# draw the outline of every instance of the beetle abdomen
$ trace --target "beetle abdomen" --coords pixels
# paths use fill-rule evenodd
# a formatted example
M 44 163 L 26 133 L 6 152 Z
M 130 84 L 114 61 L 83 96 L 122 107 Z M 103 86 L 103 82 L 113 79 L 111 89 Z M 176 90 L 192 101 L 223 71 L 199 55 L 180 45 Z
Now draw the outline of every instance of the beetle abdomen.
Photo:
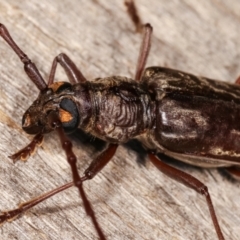
M 221 159 L 231 159 L 233 158 L 240 159 L 240 125 L 238 119 L 240 119 L 240 106 L 230 102 L 225 102 L 221 100 L 211 100 L 196 96 L 187 97 L 179 95 L 176 95 L 164 98 L 157 108 L 156 119 L 156 128 L 155 135 L 158 142 L 165 148 L 171 151 L 191 155 L 210 157 Z
M 240 165 L 240 126 L 239 122 L 240 116 L 240 87 L 236 85 L 224 83 L 219 83 L 205 78 L 201 79 L 189 74 L 172 70 L 161 68 L 153 68 L 146 69 L 143 79 L 144 83 L 149 87 L 149 91 L 156 102 L 155 129 L 153 133 L 154 137 L 151 141 L 155 144 L 157 149 L 177 158 L 195 165 L 200 165 L 196 159 L 202 158 L 209 166 L 229 165 L 228 161 L 235 162 Z M 218 164 L 218 159 L 222 159 Z

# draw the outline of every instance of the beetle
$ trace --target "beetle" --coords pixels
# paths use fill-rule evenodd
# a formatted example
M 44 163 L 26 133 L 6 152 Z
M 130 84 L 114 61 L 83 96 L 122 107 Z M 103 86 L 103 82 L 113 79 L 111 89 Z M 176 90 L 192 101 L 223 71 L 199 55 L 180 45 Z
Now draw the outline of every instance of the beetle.
M 150 46 L 151 26 L 146 25 L 135 79 L 139 82 L 123 77 L 113 77 L 101 79 L 89 83 L 66 54 L 61 54 L 54 59 L 48 84 L 45 83 L 37 69 L 31 61 L 18 47 L 13 41 L 4 25 L 1 25 L 1 36 L 7 41 L 23 62 L 27 74 L 40 90 L 40 94 L 38 98 L 23 116 L 23 129 L 30 134 L 36 134 L 33 141 L 25 148 L 11 156 L 14 161 L 20 158 L 25 159 L 32 153 L 36 146 L 42 142 L 42 135 L 56 129 L 60 137 L 62 144 L 72 168 L 74 183 L 70 183 L 39 198 L 22 205 L 18 209 L 1 214 L 1 221 L 3 222 L 12 218 L 47 198 L 73 185 L 77 185 L 84 202 L 86 211 L 90 214 L 101 239 L 105 238 L 97 223 L 92 209 L 87 200 L 82 188 L 82 181 L 90 179 L 102 169 L 115 153 L 118 144 L 126 141 L 135 137 L 141 141 L 145 147 L 149 149 L 149 158 L 156 167 L 171 177 L 183 183 L 206 196 L 212 217 L 219 239 L 224 239 L 219 226 L 206 186 L 191 176 L 169 166 L 157 159 L 156 151 L 164 152 L 168 155 L 197 166 L 211 167 L 239 165 L 239 158 L 229 154 L 230 150 L 237 152 L 237 138 L 231 135 L 230 138 L 233 144 L 229 146 L 216 141 L 220 138 L 206 138 L 220 132 L 209 123 L 221 116 L 227 117 L 218 124 L 229 123 L 233 116 L 238 115 L 238 103 L 239 86 L 216 82 L 212 80 L 198 77 L 176 70 L 158 67 L 151 67 L 144 70 Z M 85 172 L 84 177 L 80 178 L 74 165 L 75 157 L 71 149 L 71 145 L 64 132 L 70 132 L 80 126 L 88 132 L 110 143 L 109 147 L 100 156 L 96 158 Z M 62 82 L 58 83 L 53 82 L 56 69 L 58 62 L 62 65 L 72 84 Z M 115 111 L 117 121 L 113 125 L 109 116 L 112 111 L 109 107 L 118 107 L 122 105 L 126 108 Z M 226 131 L 236 134 L 237 126 L 228 124 Z M 123 114 L 128 112 L 136 114 L 126 115 L 125 119 L 117 113 L 124 109 Z M 109 104 L 103 105 L 99 104 L 94 106 L 94 113 L 92 113 L 92 104 L 100 102 Z M 221 113 L 216 114 L 222 105 L 226 106 Z M 226 109 L 232 111 L 230 115 L 226 114 Z M 202 139 L 208 139 L 206 145 Z M 210 146 L 216 148 L 206 148 Z

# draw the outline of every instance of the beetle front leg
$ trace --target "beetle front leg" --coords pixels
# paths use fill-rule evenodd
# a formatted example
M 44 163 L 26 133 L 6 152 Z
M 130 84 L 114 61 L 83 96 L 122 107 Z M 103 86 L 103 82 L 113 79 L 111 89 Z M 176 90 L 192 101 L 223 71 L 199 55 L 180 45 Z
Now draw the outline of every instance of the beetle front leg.
M 87 197 L 82 184 L 84 180 L 90 179 L 100 171 L 110 160 L 114 154 L 117 148 L 118 144 L 110 144 L 108 148 L 102 153 L 96 159 L 85 172 L 84 178 L 81 178 L 78 172 L 76 164 L 77 160 L 76 156 L 72 150 L 72 143 L 67 137 L 65 133 L 58 115 L 56 112 L 53 111 L 48 114 L 49 123 L 53 130 L 56 130 L 59 136 L 62 146 L 62 147 L 66 154 L 68 162 L 71 168 L 72 172 L 74 185 L 78 188 L 79 193 L 83 203 L 86 214 L 90 217 L 95 228 L 101 240 L 106 239 L 99 224 L 97 220 L 93 209 Z
M 85 82 L 86 80 L 86 79 L 81 72 L 76 66 L 72 60 L 65 54 L 64 53 L 60 53 L 59 55 L 54 58 L 52 65 L 48 82 L 48 86 L 49 86 L 54 82 L 55 74 L 58 62 L 61 66 L 62 66 L 66 73 L 71 84 L 75 84 L 79 82 Z
M 6 222 L 6 221 L 10 221 L 13 220 L 22 214 L 36 205 L 55 195 L 56 194 L 61 192 L 73 186 L 74 186 L 74 182 L 70 182 L 66 184 L 65 184 L 50 191 L 26 202 L 20 204 L 18 208 L 11 210 L 3 212 L 0 215 L 0 225 Z M 89 167 L 85 170 L 84 175 L 81 179 L 82 182 L 92 179 L 111 159 L 112 157 L 115 153 L 118 146 L 117 144 L 110 144 L 105 150 L 92 161 Z
M 196 191 L 198 193 L 205 196 L 211 217 L 217 234 L 219 240 L 225 240 L 218 222 L 212 202 L 207 186 L 205 185 L 197 179 L 190 175 L 180 170 L 168 165 L 155 156 L 154 153 L 149 153 L 149 157 L 152 163 L 162 172 L 173 179 Z
M 33 139 L 27 146 L 20 150 L 16 153 L 8 157 L 13 160 L 14 163 L 19 160 L 26 161 L 29 156 L 33 155 L 36 149 L 36 147 L 41 145 L 43 141 L 43 135 L 41 134 L 37 134 Z
M 19 204 L 19 207 L 15 209 L 7 211 L 2 212 L 0 215 L 0 226 L 6 222 L 9 222 L 13 220 L 25 212 L 29 209 L 40 203 L 49 198 L 60 192 L 65 190 L 73 186 L 74 186 L 74 182 L 69 182 L 71 183 L 68 183 L 50 191 L 26 202 Z

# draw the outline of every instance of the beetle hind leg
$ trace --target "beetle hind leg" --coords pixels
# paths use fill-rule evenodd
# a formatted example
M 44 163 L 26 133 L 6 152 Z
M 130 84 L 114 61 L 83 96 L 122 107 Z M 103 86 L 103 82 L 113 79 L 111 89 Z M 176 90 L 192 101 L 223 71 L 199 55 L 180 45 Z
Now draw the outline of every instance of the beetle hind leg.
M 225 171 L 234 179 L 240 181 L 240 168 L 235 166 L 231 166 L 233 167 L 224 168 Z
M 158 158 L 156 157 L 154 153 L 149 153 L 149 157 L 152 163 L 163 173 L 175 180 L 194 190 L 198 193 L 205 196 L 206 200 L 212 220 L 219 240 L 224 240 L 224 238 L 216 216 L 215 212 L 209 192 L 207 186 L 205 185 L 197 179 L 189 174 L 186 173 L 167 164 L 163 162 Z

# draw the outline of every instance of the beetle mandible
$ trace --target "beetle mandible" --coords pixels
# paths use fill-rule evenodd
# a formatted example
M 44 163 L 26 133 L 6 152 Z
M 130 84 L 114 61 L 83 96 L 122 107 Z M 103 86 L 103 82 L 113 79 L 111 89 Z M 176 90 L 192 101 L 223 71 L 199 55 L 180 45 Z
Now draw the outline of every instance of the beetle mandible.
M 91 82 L 87 81 L 83 75 L 67 55 L 61 54 L 54 59 L 47 85 L 36 67 L 26 55 L 16 44 L 12 39 L 5 26 L 1 24 L 0 29 L 1 35 L 23 62 L 26 73 L 40 91 L 39 96 L 25 113 L 22 122 L 23 130 L 30 134 L 35 134 L 33 141 L 26 147 L 10 157 L 15 161 L 27 158 L 42 141 L 44 135 L 54 130 L 58 132 L 62 145 L 73 173 L 73 181 L 40 197 L 20 205 L 19 208 L 1 214 L 0 219 L 2 223 L 13 218 L 51 196 L 76 184 L 83 202 L 86 212 L 91 218 L 100 239 L 106 239 L 98 223 L 93 210 L 82 187 L 82 182 L 92 178 L 110 161 L 116 150 L 118 145 L 134 138 L 140 140 L 144 147 L 149 149 L 149 159 L 162 172 L 205 196 L 214 226 L 219 239 L 224 239 L 206 186 L 194 177 L 170 166 L 163 162 L 155 154 L 160 152 L 177 159 L 200 167 L 227 167 L 240 165 L 238 148 L 239 142 L 238 134 L 239 128 L 236 120 L 240 114 L 240 86 L 219 82 L 171 69 L 159 67 L 151 67 L 144 69 L 149 51 L 152 29 L 149 24 L 145 24 L 145 30 L 134 80 L 129 78 L 116 76 L 99 79 Z M 71 132 L 78 128 L 80 128 L 96 137 L 100 138 L 109 143 L 108 148 L 96 158 L 92 162 L 84 173 L 83 178 L 79 176 L 76 166 L 76 158 L 72 150 L 71 143 L 65 134 Z M 55 71 L 58 63 L 63 67 L 71 83 L 63 82 L 54 82 Z

